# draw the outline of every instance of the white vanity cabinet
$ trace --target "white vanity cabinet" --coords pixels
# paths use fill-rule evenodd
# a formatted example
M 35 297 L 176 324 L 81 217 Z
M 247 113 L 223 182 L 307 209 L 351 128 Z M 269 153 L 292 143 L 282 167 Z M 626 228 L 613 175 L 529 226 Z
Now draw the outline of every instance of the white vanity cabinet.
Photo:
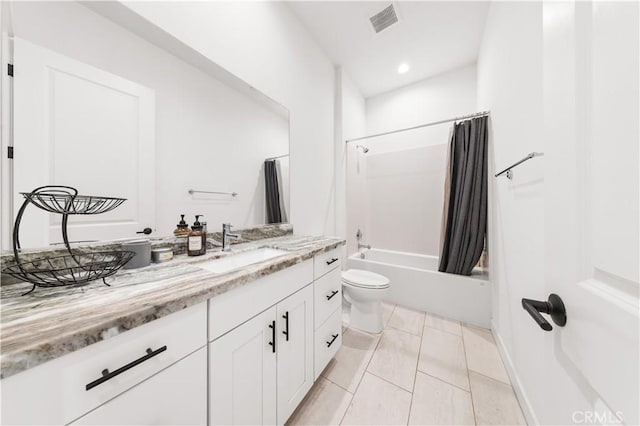
M 341 345 L 342 337 L 341 314 L 342 298 L 339 248 L 240 285 L 201 303 L 163 317 L 9 377 L 2 380 L 1 424 L 76 424 L 80 425 L 169 424 L 205 424 L 222 425 L 245 424 L 284 424 L 311 388 L 314 382 Z M 106 335 L 118 330 L 105 330 Z
M 342 345 L 342 309 L 341 248 L 337 248 L 314 257 L 314 331 L 314 380 L 318 378 L 331 359 Z
M 313 316 L 314 291 L 311 283 L 313 278 L 313 265 L 310 260 L 258 280 L 246 286 L 240 293 L 230 292 L 226 298 L 220 300 L 210 299 L 210 319 L 215 322 L 216 317 L 232 328 L 225 333 L 219 324 L 210 328 L 213 338 L 224 332 L 209 344 L 210 405 L 210 423 L 214 425 L 249 424 L 284 424 L 312 386 L 314 381 Z M 230 321 L 228 315 L 234 306 L 246 312 L 261 310 L 265 305 L 270 305 L 246 322 L 235 326 L 236 317 Z
M 137 424 L 141 421 L 155 421 L 154 412 L 158 410 L 157 404 L 165 402 L 164 410 L 180 410 L 180 401 L 171 401 L 172 386 L 176 385 L 191 395 L 197 393 L 200 384 L 206 374 L 206 357 L 194 357 L 196 351 L 206 348 L 207 337 L 206 318 L 208 305 L 204 302 L 171 314 L 138 327 L 4 379 L 0 383 L 2 387 L 1 424 L 69 424 L 97 408 L 91 415 L 89 423 L 100 423 L 100 413 L 106 413 L 104 422 L 109 423 Z M 195 398 L 190 404 L 190 418 L 206 418 L 206 398 Z M 116 407 L 129 407 L 119 413 L 115 413 Z M 180 382 L 174 382 L 175 375 L 180 375 Z
M 276 348 L 277 360 L 277 388 L 278 424 L 284 424 L 311 388 L 314 381 L 313 324 L 313 286 L 309 285 L 281 302 L 277 306 L 277 317 L 281 330 L 278 335 Z
M 206 373 L 207 363 L 207 349 L 203 347 L 194 353 L 179 361 L 174 365 L 162 371 L 72 423 L 78 425 L 207 425 L 207 377 Z
M 273 340 L 273 325 L 276 315 L 275 305 L 210 344 L 209 349 L 209 380 L 210 424 L 220 425 L 243 424 L 250 425 L 275 424 L 277 416 L 276 355 L 270 344 Z

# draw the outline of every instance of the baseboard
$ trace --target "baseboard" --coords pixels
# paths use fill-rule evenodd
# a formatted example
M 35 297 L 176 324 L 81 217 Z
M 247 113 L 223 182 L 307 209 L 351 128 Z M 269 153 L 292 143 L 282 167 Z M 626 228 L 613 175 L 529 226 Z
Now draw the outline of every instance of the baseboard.
M 499 333 L 495 324 L 492 319 L 491 324 L 491 328 L 499 351 L 503 361 L 509 377 L 517 399 L 520 405 L 528 425 L 539 425 L 537 417 L 527 397 L 521 382 L 517 374 L 510 356 Z

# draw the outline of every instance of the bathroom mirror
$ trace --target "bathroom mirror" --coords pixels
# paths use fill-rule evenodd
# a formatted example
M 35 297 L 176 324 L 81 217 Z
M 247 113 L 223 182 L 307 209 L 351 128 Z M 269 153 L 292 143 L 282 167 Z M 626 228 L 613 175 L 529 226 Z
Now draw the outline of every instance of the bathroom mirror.
M 190 225 L 199 214 L 212 231 L 219 231 L 223 222 L 239 228 L 262 224 L 289 222 L 289 115 L 287 109 L 188 46 L 139 17 L 119 2 L 3 2 L 3 41 L 12 48 L 2 50 L 3 60 L 14 64 L 14 76 L 3 85 L 11 88 L 11 115 L 3 117 L 3 124 L 12 127 L 13 160 L 4 159 L 2 197 L 3 249 L 10 249 L 13 220 L 25 198 L 20 194 L 44 185 L 64 185 L 76 188 L 80 194 L 127 198 L 118 208 L 100 215 L 74 215 L 69 218 L 69 238 L 72 243 L 136 238 L 147 228 L 152 230 L 150 237 L 171 235 L 182 214 Z M 20 228 L 21 248 L 51 247 L 61 242 L 60 217 L 30 206 L 25 212 Z

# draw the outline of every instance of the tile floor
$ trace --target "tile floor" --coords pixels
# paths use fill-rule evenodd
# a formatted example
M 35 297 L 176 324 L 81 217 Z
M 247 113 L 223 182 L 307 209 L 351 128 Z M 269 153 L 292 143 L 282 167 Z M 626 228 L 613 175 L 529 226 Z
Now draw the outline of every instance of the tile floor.
M 383 303 L 385 330 L 377 335 L 346 328 L 343 334 L 343 345 L 289 421 L 289 425 L 520 425 L 526 424 L 493 338 L 491 331 L 398 306 Z

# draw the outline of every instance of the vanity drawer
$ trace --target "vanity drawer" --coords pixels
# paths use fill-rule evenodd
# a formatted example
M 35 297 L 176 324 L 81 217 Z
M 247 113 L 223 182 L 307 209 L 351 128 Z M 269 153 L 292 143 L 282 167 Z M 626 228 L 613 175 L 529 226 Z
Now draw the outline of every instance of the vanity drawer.
M 315 328 L 320 327 L 325 321 L 337 308 L 341 306 L 342 300 L 341 269 L 333 269 L 332 271 L 317 279 L 314 284 L 314 300 L 315 322 Z
M 318 378 L 331 359 L 342 345 L 342 309 L 338 307 L 327 320 L 315 333 L 315 357 L 314 379 Z
M 342 247 L 339 247 L 330 251 L 318 254 L 314 256 L 314 278 L 316 279 L 324 275 L 328 272 L 336 268 L 341 269 L 342 257 Z
M 2 380 L 2 424 L 66 424 L 122 393 L 202 347 L 206 345 L 207 312 L 205 302 L 169 315 L 89 346 Z M 125 371 L 100 383 L 95 382 L 102 377 L 105 369 L 112 373 L 121 369 Z M 35 403 L 38 409 L 33 409 Z
M 209 298 L 209 341 L 213 341 L 289 296 L 313 282 L 313 263 L 310 259 L 303 262 L 263 277 L 215 297 Z

